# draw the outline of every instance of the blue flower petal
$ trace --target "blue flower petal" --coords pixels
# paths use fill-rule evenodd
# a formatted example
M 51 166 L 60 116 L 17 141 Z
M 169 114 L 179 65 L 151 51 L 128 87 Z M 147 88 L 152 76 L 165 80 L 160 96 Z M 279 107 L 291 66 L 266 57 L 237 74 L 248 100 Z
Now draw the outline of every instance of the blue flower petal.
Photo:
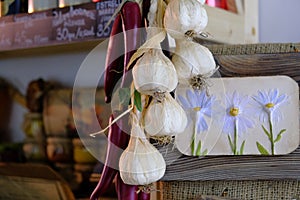
M 253 96 L 254 101 L 257 105 L 258 103 L 258 106 L 264 106 L 265 105 L 260 98 L 261 97 L 255 96 Z
M 239 97 L 239 96 L 237 92 L 236 91 L 233 93 L 232 102 L 234 106 L 238 106 L 239 104 L 239 100 L 240 102 Z
M 248 96 L 244 96 L 243 99 L 242 98 L 239 104 L 239 108 L 240 106 L 243 110 L 249 103 L 249 97 Z
M 276 99 L 274 103 L 276 104 L 274 105 L 278 105 L 282 103 L 286 100 L 286 95 L 282 94 L 284 95 L 281 95 Z
M 246 127 L 247 128 L 253 128 L 254 126 L 253 120 L 252 122 L 249 118 L 248 118 L 244 116 L 241 116 L 240 119 L 242 122 Z
M 202 132 L 208 130 L 208 126 L 204 117 L 199 117 L 197 121 L 197 127 L 198 133 L 199 131 Z
M 278 89 L 272 89 L 274 90 L 270 90 L 267 92 L 258 91 L 258 96 L 254 96 L 253 98 L 259 105 L 259 110 L 258 114 L 259 116 L 259 120 L 263 122 L 267 122 L 269 119 L 269 113 L 271 114 L 272 118 L 274 121 L 275 122 L 279 121 L 281 118 L 281 112 L 278 111 L 278 109 L 279 105 L 283 103 L 287 100 L 287 96 L 285 94 L 279 95 L 279 93 Z M 272 108 L 267 108 L 264 106 L 268 103 L 273 103 L 275 106 Z
M 201 92 L 197 90 L 195 92 L 196 102 L 195 106 L 200 107 L 202 108 L 203 106 L 203 102 L 205 98 L 206 95 L 204 91 Z
M 258 91 L 258 97 L 260 98 L 257 99 L 260 103 L 264 105 L 264 103 L 265 105 L 268 100 L 267 96 L 264 92 Z
M 205 101 L 204 101 L 202 106 L 206 108 L 209 108 L 207 107 L 211 108 L 212 106 L 212 102 L 215 102 L 215 100 L 214 96 L 210 96 L 212 97 L 207 97 L 209 98 L 205 97 Z
M 183 96 L 179 95 L 178 98 L 180 102 L 184 108 L 191 108 L 192 106 L 190 104 Z
M 197 97 L 194 92 L 191 91 L 193 90 L 187 90 L 186 95 L 187 93 L 187 98 L 190 103 L 191 107 L 197 107 L 197 98 L 196 100 Z
M 241 117 L 237 119 L 237 127 L 238 135 L 240 135 L 244 133 L 245 133 L 246 129 L 246 126 L 244 122 L 243 124 L 243 121 Z
M 224 123 L 222 131 L 225 133 L 230 134 L 234 133 L 234 128 L 235 124 L 234 122 L 234 118 L 230 116 L 231 117 L 226 117 Z
M 232 105 L 232 101 L 230 97 L 230 95 L 229 97 L 226 93 L 225 97 L 226 101 L 226 107 L 228 107 Z
M 269 93 L 269 102 L 273 102 L 278 96 L 278 89 L 274 89 L 272 92 L 272 89 Z
M 204 131 L 208 130 L 208 126 L 206 121 L 203 117 L 203 120 L 201 121 L 203 129 L 203 131 Z
M 210 117 L 212 116 L 212 110 L 210 108 L 204 107 L 206 108 L 201 109 L 201 112 L 207 116 Z

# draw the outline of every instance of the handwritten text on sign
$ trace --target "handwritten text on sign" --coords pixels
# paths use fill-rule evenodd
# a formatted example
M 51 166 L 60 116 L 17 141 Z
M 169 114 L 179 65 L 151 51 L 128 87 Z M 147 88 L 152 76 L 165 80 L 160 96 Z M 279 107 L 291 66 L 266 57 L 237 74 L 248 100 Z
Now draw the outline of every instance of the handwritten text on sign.
M 53 11 L 54 19 L 53 17 L 52 26 L 55 31 L 54 36 L 55 34 L 55 39 L 58 41 L 72 41 L 84 38 L 90 37 L 94 37 L 95 35 L 95 28 L 96 16 L 95 11 L 82 8 L 75 8 L 71 6 L 70 5 L 68 12 L 64 13 L 63 12 L 62 10 L 57 10 Z
M 97 3 L 97 31 L 96 36 L 101 38 L 102 37 L 108 37 L 111 31 L 111 28 L 112 24 L 111 22 L 110 26 L 106 27 L 108 22 L 109 22 L 116 9 L 119 5 L 120 4 L 120 0 L 113 0 L 109 1 L 101 1 Z
M 44 12 L 38 12 L 30 14 L 20 13 L 22 14 L 15 15 L 13 16 L 14 20 L 13 37 L 13 45 L 19 47 L 25 47 L 38 46 L 42 44 L 46 44 L 52 39 L 51 30 L 52 15 L 50 11 L 46 11 Z
M 13 21 L 13 20 L 12 16 L 5 16 L 0 18 L 0 49 L 4 49 L 8 47 L 12 46 L 13 42 L 13 26 L 11 22 Z
M 14 27 L 14 45 L 27 47 L 28 46 L 34 46 L 48 43 L 51 39 L 51 20 L 52 19 L 49 18 L 45 19 L 37 19 L 19 22 Z

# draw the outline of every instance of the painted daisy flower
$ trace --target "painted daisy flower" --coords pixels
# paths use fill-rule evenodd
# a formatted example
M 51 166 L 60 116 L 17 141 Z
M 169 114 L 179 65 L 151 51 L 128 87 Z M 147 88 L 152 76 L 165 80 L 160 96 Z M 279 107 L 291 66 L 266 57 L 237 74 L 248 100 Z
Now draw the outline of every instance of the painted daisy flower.
M 270 154 L 275 155 L 275 143 L 281 140 L 282 134 L 286 132 L 286 129 L 281 129 L 278 133 L 273 131 L 273 122 L 278 122 L 282 117 L 282 115 L 278 108 L 284 103 L 287 102 L 288 98 L 286 94 L 279 95 L 278 89 L 274 89 L 272 90 L 267 91 L 269 92 L 262 91 L 258 91 L 258 95 L 253 97 L 254 101 L 255 101 L 258 108 L 258 112 L 257 115 L 259 116 L 259 120 L 263 122 L 268 122 L 269 126 L 269 129 L 265 128 L 264 124 L 263 126 L 262 124 L 263 131 L 269 139 L 271 146 L 270 152 L 261 144 L 257 141 L 257 147 L 261 154 Z
M 188 110 L 193 110 L 197 115 L 197 119 L 196 124 L 197 128 L 197 132 L 202 132 L 208 130 L 208 126 L 206 121 L 205 116 L 211 118 L 212 114 L 212 105 L 215 101 L 216 100 L 215 96 L 211 95 L 210 97 L 207 96 L 205 91 L 193 90 L 187 90 L 186 92 L 186 96 L 187 98 L 184 97 L 179 95 L 178 98 L 180 102 L 183 107 L 184 108 Z
M 226 94 L 226 112 L 225 119 L 223 127 L 223 132 L 229 134 L 233 134 L 236 132 L 239 134 L 245 133 L 248 128 L 253 128 L 254 126 L 254 122 L 250 119 L 251 113 L 252 111 L 248 108 L 249 100 L 248 96 L 241 97 L 236 91 L 231 95 Z
M 255 101 L 259 111 L 257 114 L 259 115 L 259 120 L 263 122 L 267 122 L 269 119 L 269 115 L 271 116 L 271 120 L 275 122 L 278 122 L 282 117 L 282 115 L 278 108 L 283 103 L 287 102 L 287 97 L 285 94 L 279 95 L 278 89 L 274 89 L 272 90 L 267 91 L 269 92 L 263 91 L 258 91 L 258 95 L 257 96 L 253 96 L 254 101 Z

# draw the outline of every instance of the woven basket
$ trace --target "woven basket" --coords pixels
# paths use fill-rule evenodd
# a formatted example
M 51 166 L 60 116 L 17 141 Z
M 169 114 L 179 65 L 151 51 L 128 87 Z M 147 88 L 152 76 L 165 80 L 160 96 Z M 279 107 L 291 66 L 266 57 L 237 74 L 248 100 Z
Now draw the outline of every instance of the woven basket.
M 225 193 L 228 198 L 236 199 L 251 200 L 296 200 L 300 199 L 300 182 L 296 180 L 273 181 L 269 180 L 263 181 L 178 181 L 160 182 L 158 188 L 159 186 L 159 200 L 191 200 L 195 199 L 201 195 L 207 195 L 220 196 Z

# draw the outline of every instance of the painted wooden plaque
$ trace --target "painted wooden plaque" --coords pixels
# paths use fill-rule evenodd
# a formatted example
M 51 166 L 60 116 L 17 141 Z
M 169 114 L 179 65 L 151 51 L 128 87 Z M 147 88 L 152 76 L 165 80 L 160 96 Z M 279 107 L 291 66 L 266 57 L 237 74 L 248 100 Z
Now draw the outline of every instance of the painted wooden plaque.
M 266 76 L 262 77 L 232 78 L 209 78 L 207 90 L 199 91 L 185 85 L 179 85 L 176 90 L 176 99 L 184 109 L 188 117 L 188 123 L 185 131 L 175 136 L 175 143 L 180 152 L 186 155 L 194 156 L 215 155 L 274 155 L 287 154 L 295 150 L 299 145 L 299 95 L 298 84 L 293 80 L 286 76 Z

